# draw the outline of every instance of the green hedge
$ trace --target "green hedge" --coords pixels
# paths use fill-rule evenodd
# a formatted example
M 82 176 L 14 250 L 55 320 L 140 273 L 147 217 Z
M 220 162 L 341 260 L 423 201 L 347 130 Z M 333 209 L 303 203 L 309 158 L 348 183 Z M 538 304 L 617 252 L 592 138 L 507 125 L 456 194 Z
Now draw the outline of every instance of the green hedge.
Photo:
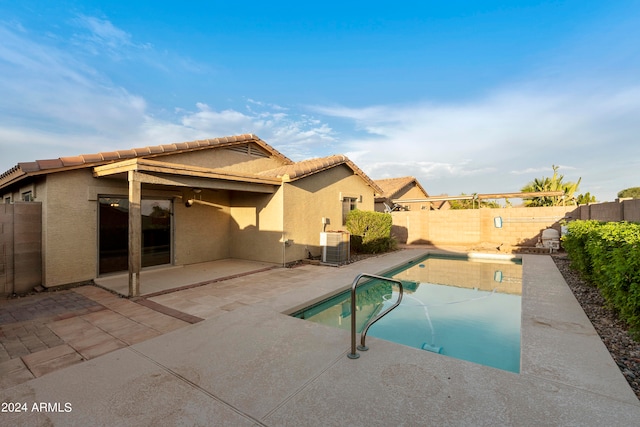
M 626 321 L 636 333 L 640 333 L 640 224 L 624 222 L 601 222 L 590 220 L 588 221 L 573 221 L 568 224 L 567 234 L 562 238 L 564 247 L 567 252 L 573 267 L 582 273 L 588 280 L 597 285 L 603 296 L 612 307 L 618 311 L 622 319 Z
M 390 214 L 378 212 L 368 211 L 353 210 L 348 213 L 346 220 L 346 225 L 347 229 L 352 235 L 351 241 L 352 247 L 356 252 L 367 253 L 382 253 L 394 249 L 396 245 L 395 241 L 391 236 L 392 218 Z

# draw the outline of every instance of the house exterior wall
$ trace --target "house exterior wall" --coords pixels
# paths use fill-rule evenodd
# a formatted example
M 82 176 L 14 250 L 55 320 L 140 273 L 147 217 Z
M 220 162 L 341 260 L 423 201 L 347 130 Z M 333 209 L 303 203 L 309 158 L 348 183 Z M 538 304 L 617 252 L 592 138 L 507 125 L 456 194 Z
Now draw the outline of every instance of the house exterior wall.
M 229 205 L 230 201 L 230 193 L 225 191 L 213 191 L 203 190 L 199 196 L 201 200 L 218 205 L 214 206 L 196 204 L 187 208 L 180 198 L 174 201 L 174 219 L 173 223 L 174 229 L 174 264 L 181 265 L 211 261 L 230 257 L 230 240 L 231 214 Z
M 283 188 L 281 187 L 273 194 L 242 193 L 238 192 L 232 194 L 230 210 L 230 228 L 229 257 L 282 264 L 283 260 L 282 244 L 283 216 Z
M 99 256 L 98 241 L 98 198 L 105 195 L 110 196 L 128 197 L 128 183 L 122 180 L 93 178 L 90 168 L 47 175 L 45 184 L 37 186 L 37 196 L 43 203 L 43 285 L 49 287 L 88 280 L 97 277 Z M 180 265 L 229 258 L 230 215 L 229 204 L 229 193 L 225 191 L 203 191 L 201 199 L 220 205 L 216 207 L 196 205 L 186 209 L 180 198 L 174 198 L 181 190 L 161 190 L 144 187 L 141 196 L 173 200 L 173 264 Z
M 142 198 L 172 199 L 172 264 L 181 265 L 216 260 L 230 257 L 282 264 L 320 254 L 319 239 L 323 230 L 322 217 L 331 218 L 331 223 L 325 230 L 345 230 L 342 221 L 342 196 L 358 198 L 357 209 L 374 210 L 373 189 L 346 165 L 340 165 L 276 187 L 275 193 L 270 194 L 227 190 L 204 190 L 195 197 L 211 205 L 195 204 L 189 208 L 184 205 L 184 197 L 194 197 L 189 188 L 142 184 Z M 30 190 L 42 205 L 42 283 L 46 288 L 95 279 L 99 273 L 99 198 L 103 196 L 128 198 L 128 182 L 120 176 L 95 178 L 91 167 L 76 169 L 49 173 L 31 178 L 18 188 L 5 192 L 14 201 L 20 200 L 22 192 Z M 265 157 L 223 149 L 190 152 L 157 157 L 163 161 L 251 173 L 280 166 L 286 162 L 277 157 Z
M 261 171 L 275 168 L 284 165 L 282 161 L 274 157 L 260 157 L 223 148 L 216 149 L 206 149 L 161 156 L 156 159 L 165 162 L 183 164 L 199 167 L 226 169 L 242 173 L 256 173 Z
M 94 178 L 90 169 L 74 170 L 46 175 L 46 186 L 39 187 L 37 198 L 43 202 L 43 285 L 49 287 L 88 280 L 96 278 L 98 257 L 97 250 L 97 204 L 95 194 L 99 192 L 110 194 L 127 194 L 122 185 L 115 181 L 99 181 Z
M 285 247 L 285 263 L 308 258 L 309 251 L 314 256 L 320 256 L 320 234 L 323 230 L 322 217 L 330 218 L 330 224 L 326 226 L 326 231 L 346 231 L 346 227 L 342 223 L 342 201 L 340 196 L 355 197 L 359 200 L 356 209 L 370 211 L 374 210 L 374 193 L 372 188 L 346 166 L 339 166 L 284 185 L 284 230 L 285 240 L 293 240 L 292 244 Z

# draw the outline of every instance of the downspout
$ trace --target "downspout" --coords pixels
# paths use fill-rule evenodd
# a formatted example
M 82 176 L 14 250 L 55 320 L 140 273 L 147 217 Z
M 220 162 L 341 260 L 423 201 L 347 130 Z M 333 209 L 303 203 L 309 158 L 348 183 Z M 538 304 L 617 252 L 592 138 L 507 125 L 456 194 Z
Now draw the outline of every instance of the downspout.
M 286 244 L 284 228 L 283 226 L 282 239 L 282 266 L 283 268 L 286 267 Z

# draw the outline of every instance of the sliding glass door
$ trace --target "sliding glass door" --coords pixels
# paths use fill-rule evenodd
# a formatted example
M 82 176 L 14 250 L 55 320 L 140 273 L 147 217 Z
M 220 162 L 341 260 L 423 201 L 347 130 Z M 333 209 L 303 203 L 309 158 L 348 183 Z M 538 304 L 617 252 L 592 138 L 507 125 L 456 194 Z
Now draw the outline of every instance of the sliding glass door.
M 99 197 L 99 274 L 128 270 L 128 216 L 129 204 L 127 198 L 109 197 Z M 171 225 L 172 201 L 165 199 L 143 199 L 141 208 L 142 216 L 142 267 L 167 264 L 171 264 L 171 240 L 172 236 Z

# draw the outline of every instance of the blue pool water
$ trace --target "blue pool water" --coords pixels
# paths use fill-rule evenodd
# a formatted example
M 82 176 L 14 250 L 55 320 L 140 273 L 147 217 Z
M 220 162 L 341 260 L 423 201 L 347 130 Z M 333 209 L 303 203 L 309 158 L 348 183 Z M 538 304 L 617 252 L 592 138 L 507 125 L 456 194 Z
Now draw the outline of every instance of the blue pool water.
M 520 369 L 521 267 L 520 262 L 495 260 L 441 257 L 431 255 L 384 275 L 402 280 L 405 290 L 402 304 L 370 328 L 368 335 L 420 349 L 517 373 Z M 358 333 L 371 317 L 379 313 L 397 300 L 397 289 L 387 282 L 371 282 L 358 288 L 356 299 Z M 293 315 L 297 317 L 350 330 L 350 295 L 348 291 Z

